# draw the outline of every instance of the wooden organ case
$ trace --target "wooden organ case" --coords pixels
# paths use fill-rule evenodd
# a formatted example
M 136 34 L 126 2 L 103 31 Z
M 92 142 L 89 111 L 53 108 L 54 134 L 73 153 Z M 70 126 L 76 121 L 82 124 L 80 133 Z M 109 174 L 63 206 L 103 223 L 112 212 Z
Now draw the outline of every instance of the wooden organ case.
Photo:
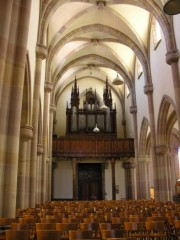
M 67 135 L 85 134 L 88 135 L 94 134 L 93 129 L 97 126 L 100 131 L 98 132 L 99 134 L 116 136 L 116 108 L 113 109 L 112 105 L 113 105 L 111 90 L 108 85 L 108 79 L 106 79 L 106 83 L 103 92 L 103 102 L 107 110 L 101 109 L 102 102 L 100 105 L 100 101 L 96 93 L 96 91 L 91 88 L 86 90 L 85 98 L 83 101 L 83 107 L 79 107 L 80 103 L 79 94 L 79 87 L 77 87 L 77 81 L 75 77 L 74 87 L 73 85 L 71 93 L 70 108 L 67 102 L 66 115 L 66 124 L 67 128 L 66 131 Z

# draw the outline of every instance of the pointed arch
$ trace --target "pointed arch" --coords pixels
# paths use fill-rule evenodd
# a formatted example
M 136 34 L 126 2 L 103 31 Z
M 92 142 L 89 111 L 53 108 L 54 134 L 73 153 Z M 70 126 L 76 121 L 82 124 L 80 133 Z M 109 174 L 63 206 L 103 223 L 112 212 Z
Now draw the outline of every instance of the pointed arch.
M 179 132 L 177 129 L 173 128 L 173 127 L 177 121 L 177 115 L 175 109 L 170 115 L 167 122 L 167 142 L 169 146 L 170 142 L 170 138 L 173 133 L 174 132 L 178 133 L 176 134 L 179 139 L 180 139 Z
M 168 121 L 168 115 L 170 106 L 172 106 L 175 112 L 175 105 L 173 101 L 169 96 L 165 95 L 164 95 L 161 102 L 159 110 L 158 120 L 157 125 L 157 144 L 160 145 L 166 145 L 167 143 L 167 131 L 168 125 L 167 127 Z M 172 130 L 172 126 L 169 122 L 169 127 L 170 125 Z

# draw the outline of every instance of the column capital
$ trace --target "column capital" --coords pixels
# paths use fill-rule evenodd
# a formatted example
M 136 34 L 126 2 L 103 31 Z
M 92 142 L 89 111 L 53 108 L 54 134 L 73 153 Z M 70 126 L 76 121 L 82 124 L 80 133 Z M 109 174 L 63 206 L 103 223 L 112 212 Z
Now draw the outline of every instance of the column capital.
M 144 92 L 146 95 L 152 93 L 153 91 L 153 84 L 148 84 L 144 86 Z
M 50 112 L 54 112 L 52 113 L 56 112 L 56 105 L 55 104 L 51 104 L 50 107 Z
M 133 114 L 137 113 L 137 106 L 135 105 L 133 106 L 131 106 L 130 109 L 130 113 Z
M 47 50 L 46 46 L 40 44 L 36 44 L 36 56 L 41 58 L 42 60 L 46 58 L 47 54 Z
M 178 49 L 177 49 L 170 51 L 166 53 L 166 60 L 167 64 L 172 65 L 170 64 L 174 63 L 178 62 L 179 58 L 179 53 Z
M 21 125 L 20 131 L 20 135 L 22 139 L 27 141 L 31 139 L 32 139 L 33 135 L 33 127 L 29 125 L 23 125 L 22 127 Z
M 53 87 L 52 82 L 46 81 L 44 87 L 45 92 L 46 92 L 50 93 L 51 92 Z
M 38 155 L 42 155 L 43 153 L 43 148 L 42 144 L 38 144 L 37 147 L 37 153 Z
M 169 148 L 167 147 L 169 146 L 163 145 L 158 145 L 160 146 L 156 146 L 156 154 L 159 155 L 166 155 L 164 154 L 168 153 Z
M 132 169 L 136 167 L 136 163 L 134 162 L 123 162 L 123 168 L 128 169 Z

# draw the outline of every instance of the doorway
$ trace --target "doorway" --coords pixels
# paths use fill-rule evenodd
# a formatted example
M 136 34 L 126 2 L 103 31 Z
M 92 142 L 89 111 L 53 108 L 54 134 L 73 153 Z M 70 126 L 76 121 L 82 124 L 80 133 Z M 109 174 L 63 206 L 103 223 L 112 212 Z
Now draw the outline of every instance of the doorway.
M 99 163 L 95 163 L 91 164 L 87 163 L 79 163 L 78 166 L 78 199 L 81 200 L 102 200 L 102 165 Z

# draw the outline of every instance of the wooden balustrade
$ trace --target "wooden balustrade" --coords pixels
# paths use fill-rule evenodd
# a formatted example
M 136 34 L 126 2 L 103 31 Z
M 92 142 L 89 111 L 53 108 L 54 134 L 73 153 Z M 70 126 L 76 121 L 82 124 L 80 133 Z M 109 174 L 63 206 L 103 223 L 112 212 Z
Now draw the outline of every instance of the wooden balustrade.
M 134 157 L 134 139 L 130 138 L 123 139 L 111 138 L 113 139 L 105 138 L 81 138 L 62 137 L 58 138 L 54 138 L 53 141 L 53 156 L 66 157 L 64 158 L 73 157 L 100 157 L 111 158 L 116 157 L 114 158 L 125 157 Z

